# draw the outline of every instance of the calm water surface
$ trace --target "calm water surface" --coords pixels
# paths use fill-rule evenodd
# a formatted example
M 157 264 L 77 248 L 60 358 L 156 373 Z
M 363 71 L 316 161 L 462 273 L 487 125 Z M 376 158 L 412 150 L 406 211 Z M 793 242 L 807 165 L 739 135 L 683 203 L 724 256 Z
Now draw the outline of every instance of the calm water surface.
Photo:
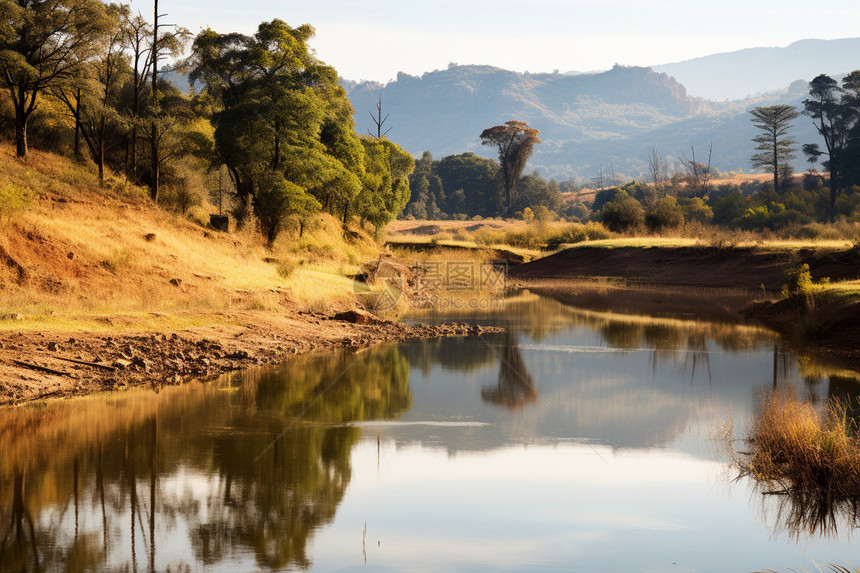
M 165 389 L 158 394 L 142 390 L 0 411 L 0 571 L 236 571 L 279 570 L 350 571 L 755 571 L 857 560 L 850 522 L 821 534 L 792 528 L 777 496 L 764 496 L 728 466 L 719 435 L 731 420 L 739 437 L 747 430 L 761 395 L 775 388 L 792 391 L 823 405 L 830 396 L 853 397 L 859 386 L 853 374 L 834 370 L 788 352 L 773 334 L 745 326 L 589 312 L 525 294 L 509 299 L 504 312 L 473 318 L 476 322 L 509 326 L 508 333 L 426 341 L 376 348 L 358 354 L 334 353 L 293 358 L 278 369 L 248 371 L 212 383 Z

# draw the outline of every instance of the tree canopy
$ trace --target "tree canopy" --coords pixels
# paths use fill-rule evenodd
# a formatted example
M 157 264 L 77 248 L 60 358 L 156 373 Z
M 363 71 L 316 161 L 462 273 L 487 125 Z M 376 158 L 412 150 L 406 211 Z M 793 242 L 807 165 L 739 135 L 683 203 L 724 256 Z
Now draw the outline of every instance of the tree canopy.
M 98 0 L 4 0 L 0 6 L 0 84 L 10 93 L 15 113 L 15 138 L 17 156 L 27 156 L 27 122 L 37 107 L 39 96 L 49 89 L 71 78 L 78 68 L 96 53 L 99 39 L 110 32 L 112 23 L 107 13 L 107 6 Z
M 482 144 L 497 148 L 499 156 L 501 185 L 504 193 L 507 209 L 511 208 L 515 199 L 517 183 L 533 150 L 534 145 L 540 143 L 539 130 L 529 127 L 528 123 L 511 120 L 502 125 L 496 126 L 484 130 L 480 136 Z
M 779 194 L 781 171 L 787 168 L 788 172 L 782 175 L 790 175 L 790 162 L 795 156 L 795 146 L 797 142 L 789 136 L 789 131 L 792 127 L 791 121 L 797 118 L 799 114 L 795 107 L 790 105 L 776 105 L 765 107 L 757 107 L 750 111 L 752 117 L 751 121 L 760 132 L 752 141 L 757 144 L 755 148 L 756 152 L 750 157 L 754 168 L 767 168 L 773 175 L 774 191 Z
M 351 105 L 339 83 L 336 71 L 316 58 L 306 44 L 315 32 L 308 24 L 294 29 L 281 20 L 261 23 L 255 35 L 219 34 L 211 30 L 202 31 L 194 41 L 192 57 L 188 60 L 191 81 L 204 84 L 206 96 L 213 101 L 216 151 L 231 173 L 241 202 L 251 201 L 266 236 L 272 242 L 288 217 L 303 218 L 321 209 L 347 217 L 354 214 L 379 226 L 396 216 L 409 199 L 408 176 L 412 169 L 412 158 L 395 144 L 383 138 L 371 141 L 359 138 L 355 132 Z

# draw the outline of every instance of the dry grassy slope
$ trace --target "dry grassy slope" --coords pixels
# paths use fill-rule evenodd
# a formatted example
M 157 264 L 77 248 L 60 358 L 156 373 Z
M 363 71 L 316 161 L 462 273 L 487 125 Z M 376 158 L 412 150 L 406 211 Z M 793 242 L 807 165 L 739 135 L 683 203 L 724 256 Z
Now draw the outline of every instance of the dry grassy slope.
M 343 243 L 337 223 L 327 218 L 300 241 L 288 236 L 270 252 L 253 233 L 226 234 L 209 230 L 151 204 L 143 190 L 116 178 L 101 187 L 90 169 L 57 155 L 33 151 L 25 163 L 16 159 L 11 145 L 0 146 L 0 186 L 12 185 L 29 191 L 32 200 L 26 208 L 4 214 L 0 210 L 0 316 L 8 317 L 21 314 L 25 321 L 15 320 L 17 328 L 31 322 L 59 322 L 65 317 L 92 314 L 140 313 L 274 308 L 285 304 L 291 307 L 325 305 L 327 300 L 351 294 L 351 283 L 340 272 L 352 262 L 375 255 L 375 246 L 369 246 L 364 237 L 352 245 Z M 284 279 L 273 259 L 305 264 Z

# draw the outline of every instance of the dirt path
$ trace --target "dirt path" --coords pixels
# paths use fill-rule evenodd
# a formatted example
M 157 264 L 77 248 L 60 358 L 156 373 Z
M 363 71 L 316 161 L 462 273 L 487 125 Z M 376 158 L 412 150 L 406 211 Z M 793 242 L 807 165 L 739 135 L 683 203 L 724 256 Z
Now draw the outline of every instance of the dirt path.
M 326 349 L 347 348 L 357 351 L 374 344 L 444 336 L 459 336 L 492 329 L 456 324 L 411 326 L 379 320 L 366 313 L 350 311 L 331 316 L 294 312 L 287 312 L 277 315 L 261 312 L 245 311 L 219 315 L 212 320 L 212 325 L 159 333 L 124 330 L 112 334 L 16 331 L 0 332 L 0 406 L 58 397 L 67 397 L 134 386 L 149 385 L 156 389 L 164 385 L 179 384 L 191 380 L 210 379 L 226 372 L 254 365 L 277 364 L 290 355 Z

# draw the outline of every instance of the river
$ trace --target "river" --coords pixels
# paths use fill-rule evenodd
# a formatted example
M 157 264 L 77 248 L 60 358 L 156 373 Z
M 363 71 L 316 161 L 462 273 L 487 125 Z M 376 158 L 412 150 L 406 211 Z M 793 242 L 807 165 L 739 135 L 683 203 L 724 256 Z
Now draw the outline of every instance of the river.
M 778 388 L 822 405 L 834 397 L 857 400 L 857 376 L 790 351 L 774 333 L 748 325 L 594 312 L 520 292 L 501 308 L 470 316 L 471 322 L 507 326 L 507 332 L 379 346 L 359 353 L 333 352 L 289 358 L 279 368 L 246 370 L 211 382 L 152 390 L 139 389 L 0 410 L 0 571 L 546 571 L 739 572 L 792 567 L 815 571 L 818 564 L 842 564 L 854 554 L 851 518 L 825 531 L 802 531 L 788 520 L 784 500 L 764 495 L 728 463 L 726 447 L 741 448 L 762 395 Z

